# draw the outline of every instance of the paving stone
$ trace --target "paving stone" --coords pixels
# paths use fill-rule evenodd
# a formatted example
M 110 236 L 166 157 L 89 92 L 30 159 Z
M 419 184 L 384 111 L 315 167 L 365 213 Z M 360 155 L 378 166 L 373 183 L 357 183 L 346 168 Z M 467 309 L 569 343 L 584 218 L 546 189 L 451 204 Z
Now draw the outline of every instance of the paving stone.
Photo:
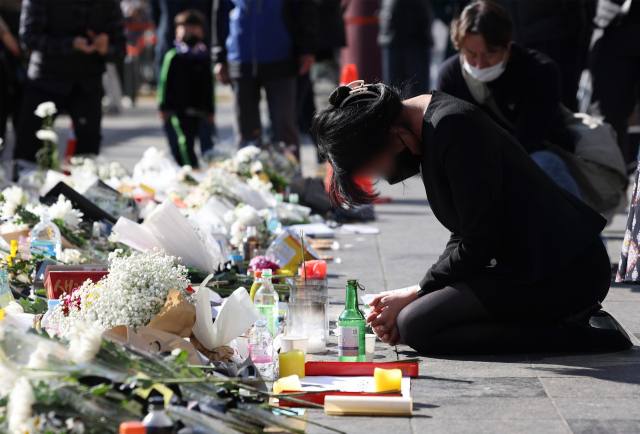
M 436 378 L 422 375 L 411 381 L 411 394 L 414 398 L 423 400 L 427 398 L 437 397 L 468 398 L 504 397 L 509 398 L 542 398 L 546 397 L 544 389 L 537 378 L 508 378 L 502 377 L 494 378 L 462 378 L 450 379 Z
M 554 401 L 562 415 L 567 419 L 587 419 L 610 420 L 640 420 L 640 407 L 638 399 L 628 398 L 600 398 L 596 389 L 590 393 L 580 398 L 554 398 Z
M 424 418 L 415 418 L 410 422 L 414 433 L 445 434 L 457 433 L 474 434 L 558 434 L 566 434 L 567 430 L 559 418 L 546 420 L 488 420 L 484 419 L 454 420 L 448 420 Z
M 640 432 L 640 421 L 636 420 L 567 420 L 568 423 L 571 429 L 574 434 L 608 434 L 612 433 L 621 434 L 635 434 Z
M 410 417 L 386 417 L 364 416 L 330 416 L 321 411 L 314 410 L 309 412 L 308 418 L 313 421 L 339 430 L 348 433 L 378 433 L 382 432 L 393 433 L 411 433 Z M 326 434 L 332 432 L 324 428 L 308 423 L 306 433 L 313 434 L 319 433 Z
M 470 398 L 447 398 L 435 397 L 433 398 L 421 398 L 419 404 L 414 406 L 414 412 L 416 416 L 428 416 L 435 419 L 478 420 L 546 420 L 558 418 L 557 413 L 549 398 L 508 398 L 492 397 Z
M 599 398 L 640 398 L 640 377 L 637 372 L 637 366 L 630 366 L 634 369 L 626 369 L 615 372 L 607 373 L 606 378 L 590 377 L 565 377 L 541 378 L 542 383 L 546 388 L 550 396 L 554 398 L 558 397 L 567 398 L 581 398 L 587 396 L 595 396 Z

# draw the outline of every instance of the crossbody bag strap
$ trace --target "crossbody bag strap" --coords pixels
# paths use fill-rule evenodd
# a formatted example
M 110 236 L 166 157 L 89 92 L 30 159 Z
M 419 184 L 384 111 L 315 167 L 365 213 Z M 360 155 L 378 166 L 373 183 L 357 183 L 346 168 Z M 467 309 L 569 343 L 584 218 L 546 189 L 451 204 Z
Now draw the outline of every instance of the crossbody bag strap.
M 485 100 L 485 103 L 493 113 L 497 116 L 500 121 L 511 129 L 515 131 L 515 125 L 510 121 L 506 118 L 500 110 L 491 92 L 489 92 Z

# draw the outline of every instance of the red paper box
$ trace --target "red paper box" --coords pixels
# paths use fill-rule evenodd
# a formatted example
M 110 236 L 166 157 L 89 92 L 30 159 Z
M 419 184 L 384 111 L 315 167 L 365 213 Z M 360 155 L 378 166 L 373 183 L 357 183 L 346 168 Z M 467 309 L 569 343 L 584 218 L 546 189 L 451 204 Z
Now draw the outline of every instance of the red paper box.
M 70 293 L 72 289 L 76 288 L 82 285 L 86 280 L 91 279 L 95 284 L 104 277 L 108 275 L 109 271 L 50 271 L 47 276 L 45 282 L 45 287 L 48 299 L 57 299 L 64 294 Z

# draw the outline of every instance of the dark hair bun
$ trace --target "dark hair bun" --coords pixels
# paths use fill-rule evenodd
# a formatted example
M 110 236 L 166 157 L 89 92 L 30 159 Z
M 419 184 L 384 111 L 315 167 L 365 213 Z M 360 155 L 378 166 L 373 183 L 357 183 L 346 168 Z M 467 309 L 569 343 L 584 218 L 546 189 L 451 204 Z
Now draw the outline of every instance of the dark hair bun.
M 333 91 L 329 97 L 329 103 L 335 107 L 339 107 L 344 100 L 349 96 L 351 89 L 346 86 L 339 86 Z

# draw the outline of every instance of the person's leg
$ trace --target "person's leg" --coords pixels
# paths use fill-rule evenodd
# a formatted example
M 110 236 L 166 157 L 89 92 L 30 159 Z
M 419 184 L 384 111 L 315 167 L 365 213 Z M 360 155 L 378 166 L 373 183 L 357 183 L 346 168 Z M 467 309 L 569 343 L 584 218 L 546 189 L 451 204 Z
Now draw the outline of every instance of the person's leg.
M 421 353 L 457 355 L 464 354 L 489 354 L 535 352 L 561 352 L 585 350 L 590 347 L 571 333 L 560 328 L 557 322 L 544 322 L 540 324 L 519 324 L 493 320 L 491 316 L 467 285 L 463 283 L 458 283 L 435 292 L 425 295 L 402 310 L 397 319 L 397 326 L 404 343 Z
M 177 162 L 181 161 L 179 144 L 178 143 L 178 136 L 172 124 L 172 120 L 171 115 L 163 124 L 163 129 L 165 132 L 172 156 Z
M 636 35 L 627 41 L 624 29 L 607 29 L 601 39 L 596 42 L 590 54 L 589 66 L 591 71 L 593 92 L 591 104 L 589 110 L 592 115 L 601 119 L 610 124 L 618 134 L 618 143 L 626 162 L 632 161 L 633 157 L 629 155 L 629 151 L 627 130 L 629 117 L 637 100 L 637 90 L 640 79 L 640 44 Z
M 200 145 L 200 150 L 202 157 L 212 152 L 214 146 L 213 139 L 215 125 L 213 123 L 209 124 L 206 118 L 201 118 L 199 121 L 198 133 L 198 137 Z
M 231 83 L 233 91 L 233 102 L 235 118 L 234 127 L 235 139 L 237 145 L 242 147 L 251 142 L 259 141 L 261 136 L 261 130 L 259 104 L 261 99 L 260 86 L 259 82 L 255 79 L 249 78 L 241 78 L 237 79 L 231 79 Z
M 69 98 L 68 105 L 68 112 L 73 122 L 77 143 L 75 153 L 79 155 L 86 154 L 99 154 L 100 149 L 101 137 L 102 101 L 103 93 L 98 90 L 101 88 L 96 88 L 96 91 L 88 92 L 80 86 L 76 86 L 73 90 Z
M 406 49 L 406 54 L 404 58 L 406 78 L 405 78 L 408 98 L 428 93 L 430 85 L 430 47 L 419 46 Z
M 21 103 L 18 127 L 16 131 L 16 145 L 14 151 L 14 159 L 22 159 L 30 161 L 35 161 L 37 151 L 42 147 L 42 143 L 36 136 L 36 131 L 42 128 L 43 119 L 35 115 L 34 112 L 39 104 L 44 102 L 51 101 L 55 103 L 59 110 L 63 107 L 64 97 L 62 96 L 32 85 L 27 85 Z
M 406 85 L 405 58 L 403 50 L 396 47 L 382 47 L 383 79 L 384 83 L 391 87 L 395 87 L 403 90 Z
M 197 168 L 198 166 L 197 158 L 193 150 L 195 137 L 197 130 L 198 123 L 197 125 L 198 118 L 194 118 L 189 116 L 174 114 L 171 117 L 171 123 L 177 135 L 178 141 L 178 154 L 177 163 L 182 166 L 187 165 Z
M 263 80 L 263 86 L 265 89 L 269 110 L 269 114 L 271 122 L 272 136 L 273 142 L 283 142 L 287 145 L 295 145 L 297 156 L 299 156 L 299 146 L 300 142 L 297 129 L 296 114 L 296 96 L 297 76 L 288 77 Z
M 533 160 L 559 185 L 577 197 L 581 199 L 581 195 L 577 183 L 570 173 L 567 165 L 563 159 L 557 154 L 551 151 L 544 150 L 535 152 L 530 155 Z

